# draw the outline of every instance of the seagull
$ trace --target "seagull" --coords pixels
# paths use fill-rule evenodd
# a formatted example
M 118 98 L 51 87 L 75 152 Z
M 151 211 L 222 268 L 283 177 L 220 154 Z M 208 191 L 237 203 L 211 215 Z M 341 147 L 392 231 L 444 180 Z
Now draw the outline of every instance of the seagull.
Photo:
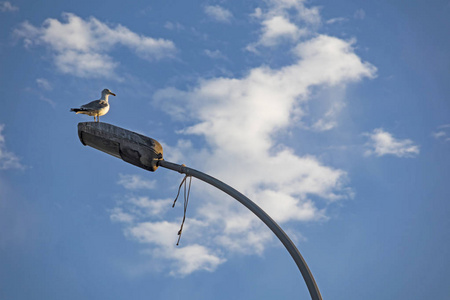
M 76 113 L 77 114 L 85 114 L 90 116 L 94 116 L 94 123 L 95 121 L 99 122 L 99 117 L 104 115 L 109 111 L 110 107 L 108 100 L 109 95 L 117 96 L 108 89 L 104 89 L 101 93 L 101 97 L 99 100 L 95 100 L 84 105 L 83 105 L 79 108 L 71 108 L 70 111 L 72 111 Z M 97 121 L 96 119 L 97 116 Z

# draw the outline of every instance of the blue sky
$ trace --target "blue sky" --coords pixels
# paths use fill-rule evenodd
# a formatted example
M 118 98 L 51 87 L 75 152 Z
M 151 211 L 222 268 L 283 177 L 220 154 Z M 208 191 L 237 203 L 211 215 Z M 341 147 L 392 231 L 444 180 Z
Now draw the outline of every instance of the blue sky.
M 183 175 L 161 168 L 152 174 L 81 144 L 77 135 L 77 122 L 93 121 L 92 117 L 72 114 L 69 109 L 99 98 L 101 90 L 107 87 L 118 96 L 110 98 L 111 110 L 100 120 L 141 133 L 162 142 L 165 159 L 201 170 L 235 187 L 261 206 L 288 233 L 308 263 L 324 299 L 444 299 L 450 296 L 449 280 L 450 146 L 449 58 L 450 3 L 446 1 L 319 1 L 283 0 L 251 1 L 194 1 L 105 2 L 95 1 L 0 1 L 0 86 L 2 109 L 0 113 L 0 299 L 227 299 L 307 299 L 309 295 L 299 271 L 282 245 L 264 225 L 237 202 L 194 178 L 181 245 L 175 246 L 183 212 L 182 203 L 170 208 Z

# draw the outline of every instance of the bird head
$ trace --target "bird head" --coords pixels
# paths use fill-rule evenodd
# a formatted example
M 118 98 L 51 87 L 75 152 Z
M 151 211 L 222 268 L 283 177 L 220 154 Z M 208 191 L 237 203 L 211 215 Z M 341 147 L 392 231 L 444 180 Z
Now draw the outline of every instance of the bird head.
M 111 95 L 116 96 L 116 94 L 112 93 L 109 89 L 105 89 L 102 91 L 102 95 Z

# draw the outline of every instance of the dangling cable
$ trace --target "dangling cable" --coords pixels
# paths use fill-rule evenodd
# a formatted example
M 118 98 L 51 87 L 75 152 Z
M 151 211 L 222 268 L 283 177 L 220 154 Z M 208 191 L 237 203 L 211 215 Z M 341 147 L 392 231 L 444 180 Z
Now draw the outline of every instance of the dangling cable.
M 189 200 L 190 192 L 192 177 L 187 175 L 183 178 L 183 179 L 179 187 L 177 195 L 175 199 L 172 207 L 174 207 L 177 200 L 179 196 L 181 188 L 184 182 L 184 212 L 182 222 L 180 228 L 178 232 L 178 240 L 176 245 L 178 246 L 180 241 L 182 232 L 186 217 L 187 208 Z M 186 186 L 187 184 L 186 180 L 188 176 L 190 180 L 188 190 Z
M 188 176 L 186 175 L 181 182 L 179 186 L 176 198 L 174 200 L 172 207 L 175 207 L 176 202 L 179 196 L 181 188 L 183 184 L 184 182 L 185 184 L 186 179 Z

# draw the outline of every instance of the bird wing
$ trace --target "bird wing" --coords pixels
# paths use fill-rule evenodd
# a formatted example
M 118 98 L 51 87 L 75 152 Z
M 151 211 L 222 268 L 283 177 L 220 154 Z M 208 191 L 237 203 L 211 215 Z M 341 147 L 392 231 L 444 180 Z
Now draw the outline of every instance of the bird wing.
M 95 101 L 91 101 L 91 102 L 81 106 L 82 109 L 87 110 L 98 110 L 107 106 L 107 105 L 106 101 L 98 100 L 93 100 Z

